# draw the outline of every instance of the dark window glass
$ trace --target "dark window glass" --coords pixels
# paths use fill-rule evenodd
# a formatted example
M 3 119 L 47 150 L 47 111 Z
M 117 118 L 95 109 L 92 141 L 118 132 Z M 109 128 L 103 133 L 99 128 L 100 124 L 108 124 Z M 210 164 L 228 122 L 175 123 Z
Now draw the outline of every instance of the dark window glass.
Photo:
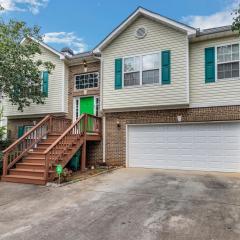
M 140 73 L 138 72 L 134 72 L 130 73 L 125 73 L 124 76 L 124 86 L 129 86 L 140 85 Z
M 75 88 L 78 89 L 94 88 L 98 87 L 99 79 L 99 74 L 97 73 L 89 73 L 85 74 L 82 74 L 78 76 L 76 76 L 75 84 Z
M 150 84 L 159 83 L 159 70 L 149 70 L 147 71 L 143 71 L 142 80 L 142 84 Z

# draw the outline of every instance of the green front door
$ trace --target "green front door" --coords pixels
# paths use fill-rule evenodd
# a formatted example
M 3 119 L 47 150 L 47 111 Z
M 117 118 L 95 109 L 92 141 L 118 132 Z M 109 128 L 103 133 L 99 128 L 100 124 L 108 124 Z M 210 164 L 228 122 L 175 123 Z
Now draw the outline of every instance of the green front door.
M 83 97 L 85 98 L 80 98 L 80 115 L 85 113 L 90 114 L 92 114 L 93 116 L 94 112 L 94 97 Z
M 80 115 L 85 113 L 94 115 L 94 97 L 83 97 L 85 98 L 80 98 Z M 87 130 L 88 132 L 92 132 L 93 130 L 93 119 L 88 119 L 88 123 Z

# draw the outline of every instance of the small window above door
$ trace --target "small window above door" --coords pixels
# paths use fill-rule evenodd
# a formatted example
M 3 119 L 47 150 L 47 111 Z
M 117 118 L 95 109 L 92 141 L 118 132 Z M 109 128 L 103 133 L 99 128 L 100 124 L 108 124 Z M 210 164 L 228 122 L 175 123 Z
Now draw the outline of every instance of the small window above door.
M 98 72 L 94 72 L 92 73 L 86 73 L 78 75 L 75 78 L 75 89 L 78 90 L 85 89 L 98 88 L 99 86 L 99 74 Z

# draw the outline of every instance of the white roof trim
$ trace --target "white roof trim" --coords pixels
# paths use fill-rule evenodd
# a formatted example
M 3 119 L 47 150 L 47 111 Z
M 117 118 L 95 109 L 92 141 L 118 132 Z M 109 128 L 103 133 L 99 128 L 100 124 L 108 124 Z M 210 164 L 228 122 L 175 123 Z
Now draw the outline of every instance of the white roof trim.
M 44 43 L 45 42 L 39 41 L 31 37 L 28 38 L 30 39 L 38 43 L 43 47 L 55 54 L 60 57 L 61 60 L 64 60 L 65 59 L 65 55 L 63 54 L 62 54 L 56 50 Z M 21 41 L 21 45 L 22 44 L 27 38 L 25 38 Z
M 196 29 L 181 23 L 152 12 L 143 8 L 139 8 L 131 15 L 121 24 L 101 42 L 93 51 L 95 53 L 99 52 L 114 39 L 124 30 L 140 15 L 146 16 L 165 24 L 171 27 L 185 32 L 189 35 L 194 34 L 196 33 Z

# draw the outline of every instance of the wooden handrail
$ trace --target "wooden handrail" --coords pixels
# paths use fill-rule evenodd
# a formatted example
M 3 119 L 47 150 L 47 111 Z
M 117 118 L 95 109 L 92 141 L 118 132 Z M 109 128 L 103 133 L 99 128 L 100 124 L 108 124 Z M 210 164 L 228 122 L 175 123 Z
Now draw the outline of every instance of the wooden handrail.
M 10 151 L 11 150 L 19 143 L 27 137 L 31 135 L 31 133 L 32 133 L 40 126 L 45 122 L 50 119 L 51 115 L 47 115 L 47 116 L 43 118 L 40 122 L 27 132 L 21 137 L 12 144 L 6 149 L 2 151 L 3 153 L 4 154 Z
M 80 116 L 75 122 L 71 124 L 71 126 L 67 129 L 66 130 L 63 134 L 52 143 L 52 145 L 47 148 L 44 152 L 44 154 L 46 154 L 58 144 L 58 142 L 60 142 L 68 133 L 69 132 L 74 128 L 74 126 L 78 124 L 81 120 L 81 119 L 85 117 L 85 114 L 84 114 Z
M 13 167 L 16 163 L 24 157 L 29 150 L 33 148 L 41 141 L 51 132 L 56 133 L 62 133 L 69 125 L 69 120 L 68 120 L 64 118 L 56 118 L 50 115 L 47 115 L 36 125 L 17 140 L 6 149 L 3 152 L 3 176 L 7 175 L 9 169 Z
M 48 175 L 49 167 L 57 165 L 60 159 L 63 167 L 66 165 L 70 158 L 66 156 L 68 156 L 69 152 L 73 152 L 78 149 L 79 149 L 82 144 L 86 144 L 86 135 L 88 132 L 93 133 L 100 134 L 101 124 L 101 118 L 88 114 L 82 114 L 79 118 L 66 129 L 61 136 L 57 139 L 44 151 L 45 159 L 45 168 L 44 179 L 48 181 Z M 76 150 L 71 150 L 74 148 Z

